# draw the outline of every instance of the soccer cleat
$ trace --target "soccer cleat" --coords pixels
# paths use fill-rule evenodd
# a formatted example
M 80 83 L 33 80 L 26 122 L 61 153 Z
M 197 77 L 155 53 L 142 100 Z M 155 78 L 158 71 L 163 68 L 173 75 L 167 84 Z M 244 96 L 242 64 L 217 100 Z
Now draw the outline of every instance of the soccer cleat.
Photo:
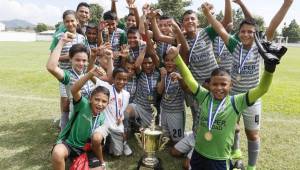
M 234 165 L 233 168 L 233 170 L 245 170 L 242 160 L 237 160 Z
M 242 151 L 239 149 L 235 149 L 237 150 L 232 151 L 231 156 L 231 158 L 235 160 L 240 159 L 242 159 Z
M 129 156 L 133 153 L 131 149 L 127 143 L 124 143 L 123 146 L 123 151 L 124 155 Z
M 248 165 L 247 168 L 247 170 L 256 170 L 256 168 L 257 167 L 253 166 Z

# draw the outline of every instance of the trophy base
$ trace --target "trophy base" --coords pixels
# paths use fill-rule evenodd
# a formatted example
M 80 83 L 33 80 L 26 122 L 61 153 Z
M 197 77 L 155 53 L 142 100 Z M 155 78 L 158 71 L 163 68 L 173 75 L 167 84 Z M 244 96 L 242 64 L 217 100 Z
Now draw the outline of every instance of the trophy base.
M 160 158 L 148 158 L 142 157 L 139 161 L 138 163 L 137 170 L 163 170 L 162 165 Z

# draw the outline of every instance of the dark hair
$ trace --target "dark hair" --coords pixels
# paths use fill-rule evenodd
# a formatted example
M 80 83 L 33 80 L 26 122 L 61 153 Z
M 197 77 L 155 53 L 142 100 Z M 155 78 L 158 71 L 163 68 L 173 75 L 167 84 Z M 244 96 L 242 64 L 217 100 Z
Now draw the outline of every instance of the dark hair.
M 159 20 L 165 20 L 170 19 L 172 18 L 166 15 L 163 15 L 159 17 Z
M 115 12 L 109 11 L 105 12 L 103 15 L 103 19 L 106 20 L 117 20 L 117 16 Z
M 66 10 L 65 12 L 64 10 L 63 17 L 63 21 L 65 19 L 67 15 L 74 15 L 75 19 L 76 18 L 76 14 L 75 11 L 71 10 Z
M 126 21 L 129 16 L 134 16 L 135 17 L 134 13 L 129 13 L 126 17 Z
M 121 67 L 117 67 L 113 70 L 112 77 L 115 78 L 118 73 L 128 73 L 128 72 L 125 68 Z
M 75 44 L 70 48 L 69 53 L 69 57 L 72 58 L 73 58 L 75 54 L 82 52 L 86 53 L 88 56 L 89 58 L 89 51 L 87 47 L 82 44 Z
M 137 27 L 130 27 L 127 32 L 127 36 L 129 34 L 134 34 L 139 33 L 139 32 Z
M 96 24 L 94 23 L 89 23 L 86 27 L 86 32 L 89 30 L 97 29 L 98 28 Z
M 228 74 L 228 70 L 227 72 L 224 68 L 220 67 L 221 68 L 217 68 L 212 71 L 211 76 L 211 77 L 218 76 L 226 76 L 231 77 L 229 73 Z
M 108 98 L 109 100 L 110 94 L 109 88 L 108 90 L 106 87 L 101 86 L 97 86 L 96 88 L 92 90 L 91 95 L 91 97 L 98 93 L 102 93 L 106 95 Z
M 126 62 L 127 63 L 131 64 L 135 64 L 135 59 L 134 61 L 133 57 L 127 57 Z
M 257 26 L 256 20 L 253 18 L 247 18 L 249 19 L 245 19 L 240 23 L 239 27 L 239 31 L 243 25 L 248 24 L 246 25 L 251 25 L 255 27 Z
M 192 10 L 187 10 L 183 13 L 182 17 L 182 21 L 183 19 L 185 16 L 185 15 L 196 14 L 196 12 Z
M 77 11 L 78 11 L 80 7 L 85 7 L 90 8 L 90 5 L 89 4 L 85 2 L 82 2 L 78 4 L 76 10 Z

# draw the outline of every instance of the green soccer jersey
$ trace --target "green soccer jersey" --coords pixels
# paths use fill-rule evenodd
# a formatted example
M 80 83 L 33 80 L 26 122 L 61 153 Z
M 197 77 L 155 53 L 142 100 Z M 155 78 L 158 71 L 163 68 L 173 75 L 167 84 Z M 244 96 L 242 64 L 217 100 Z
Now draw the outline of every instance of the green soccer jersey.
M 216 117 L 211 129 L 212 138 L 209 142 L 204 136 L 208 131 L 209 108 L 212 97 L 210 93 L 205 89 L 203 87 L 199 86 L 197 93 L 195 93 L 195 97 L 201 106 L 201 110 L 199 126 L 196 132 L 196 137 L 195 150 L 202 155 L 210 159 L 219 160 L 225 160 L 229 159 L 231 151 L 231 146 L 233 145 L 235 128 L 239 115 L 239 113 L 250 105 L 247 99 L 247 93 L 244 93 L 234 96 L 226 96 L 225 102 L 221 107 Z M 217 100 L 213 100 L 213 107 L 212 112 L 214 113 L 221 102 Z M 231 97 L 233 97 L 234 102 L 231 101 Z M 233 107 L 233 102 L 235 106 L 235 108 Z
M 93 130 L 94 130 L 98 127 L 104 124 L 105 117 L 104 113 L 101 113 L 96 117 L 93 116 L 91 108 L 89 101 L 85 97 L 81 97 L 81 99 L 76 103 L 74 103 L 74 113 L 69 121 L 66 126 L 60 134 L 57 143 L 61 143 L 62 139 L 63 140 L 68 144 L 74 147 L 78 148 L 82 148 L 86 143 L 91 136 Z M 73 123 L 72 127 L 70 122 L 74 122 Z M 75 117 L 76 113 L 77 115 L 75 119 Z M 69 135 L 68 133 L 69 130 Z

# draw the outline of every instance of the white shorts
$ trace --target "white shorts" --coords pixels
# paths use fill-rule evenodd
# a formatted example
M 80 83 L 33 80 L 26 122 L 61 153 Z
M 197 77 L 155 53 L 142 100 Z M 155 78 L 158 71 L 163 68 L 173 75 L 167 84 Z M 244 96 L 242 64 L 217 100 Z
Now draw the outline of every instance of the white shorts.
M 261 111 L 261 98 L 254 103 L 254 104 L 243 111 L 242 113 L 245 129 L 250 130 L 258 130 L 260 129 Z
M 60 97 L 68 97 L 65 85 L 60 82 L 59 83 L 59 87 Z
M 95 129 L 93 133 L 100 133 L 102 136 L 104 141 L 107 136 L 109 132 L 108 128 L 106 124 L 104 124 L 100 126 Z
M 193 133 L 194 132 L 187 132 L 185 137 L 182 139 L 176 144 L 175 144 L 174 148 L 180 152 L 186 155 L 190 159 L 192 155 L 193 150 L 195 145 L 195 137 Z
M 184 136 L 185 122 L 185 114 L 183 110 L 181 113 L 167 113 L 162 109 L 161 108 L 160 120 L 160 124 L 162 128 L 165 135 L 169 137 L 171 137 L 172 141 L 177 142 L 181 140 Z
M 124 143 L 123 137 L 123 133 L 111 130 L 110 131 L 109 136 L 110 140 L 109 147 L 109 153 L 114 155 L 115 156 L 119 156 L 123 154 L 123 145 L 124 147 L 123 143 Z

